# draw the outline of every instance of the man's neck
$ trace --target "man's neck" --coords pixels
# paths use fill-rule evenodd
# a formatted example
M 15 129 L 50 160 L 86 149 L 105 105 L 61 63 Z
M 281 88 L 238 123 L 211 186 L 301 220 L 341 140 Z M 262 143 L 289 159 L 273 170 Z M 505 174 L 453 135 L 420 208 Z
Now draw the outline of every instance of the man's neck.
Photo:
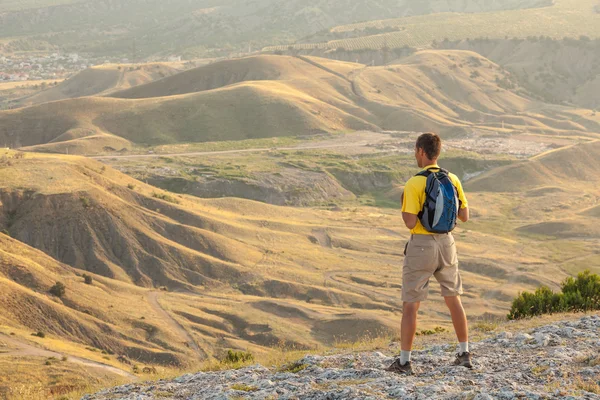
M 428 159 L 423 161 L 423 164 L 421 168 L 431 167 L 433 166 L 437 166 L 437 159 L 435 160 L 428 160 Z

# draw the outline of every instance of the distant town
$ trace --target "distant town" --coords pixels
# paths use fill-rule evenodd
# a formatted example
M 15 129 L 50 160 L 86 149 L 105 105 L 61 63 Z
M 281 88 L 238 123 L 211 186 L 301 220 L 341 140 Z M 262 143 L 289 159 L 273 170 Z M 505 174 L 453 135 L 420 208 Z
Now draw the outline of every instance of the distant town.
M 111 60 L 103 58 L 93 58 L 74 53 L 65 54 L 55 53 L 40 56 L 26 55 L 20 55 L 0 56 L 0 82 L 13 82 L 26 81 L 49 80 L 61 80 L 69 77 L 78 72 L 93 66 L 109 63 L 121 63 L 126 64 L 132 62 L 127 59 Z M 177 56 L 172 56 L 164 61 L 174 62 L 182 60 Z

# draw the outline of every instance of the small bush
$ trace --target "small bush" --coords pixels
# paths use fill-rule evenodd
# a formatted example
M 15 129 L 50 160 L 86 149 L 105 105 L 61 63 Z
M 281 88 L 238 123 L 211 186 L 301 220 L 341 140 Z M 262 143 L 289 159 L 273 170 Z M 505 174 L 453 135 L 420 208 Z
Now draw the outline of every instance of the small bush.
M 181 202 L 176 198 L 168 194 L 164 193 L 158 193 L 154 192 L 152 195 L 152 197 L 172 203 L 177 204 L 178 204 Z
M 138 374 L 140 373 L 140 369 L 138 365 L 133 365 L 132 370 L 134 374 Z
M 39 331 L 35 333 L 32 333 L 32 336 L 35 336 L 41 338 L 45 338 L 46 336 L 44 332 L 40 331 Z
M 127 186 L 127 188 L 131 190 L 135 190 L 136 186 L 134 184 L 130 183 Z
M 84 279 L 84 283 L 90 285 L 93 283 L 93 277 L 90 275 L 84 273 L 83 275 L 82 275 Z
M 66 293 L 66 288 L 64 284 L 60 282 L 56 282 L 56 284 L 50 288 L 49 293 L 55 296 L 60 298 L 63 297 Z
M 421 331 L 416 333 L 417 336 L 422 336 L 435 335 L 435 334 L 447 332 L 447 331 L 445 328 L 437 326 L 432 330 L 421 330 Z
M 589 270 L 578 274 L 577 278 L 569 277 L 561 285 L 562 293 L 554 293 L 552 290 L 545 286 L 538 289 L 533 293 L 525 292 L 521 293 L 514 299 L 510 312 L 507 317 L 512 320 L 545 314 L 551 314 L 561 312 L 576 312 L 600 310 L 600 276 L 592 274 Z
M 229 350 L 223 362 L 226 363 L 232 364 L 241 363 L 252 361 L 254 360 L 254 356 L 249 352 L 246 352 Z
M 82 196 L 81 198 L 80 196 L 80 200 L 84 208 L 89 208 L 91 205 L 90 199 L 86 197 Z

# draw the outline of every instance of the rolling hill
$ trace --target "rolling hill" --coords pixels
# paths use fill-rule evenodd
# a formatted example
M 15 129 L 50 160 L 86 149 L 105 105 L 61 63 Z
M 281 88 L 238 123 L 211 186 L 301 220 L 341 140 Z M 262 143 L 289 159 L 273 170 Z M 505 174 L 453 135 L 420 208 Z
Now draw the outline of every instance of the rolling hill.
M 0 169 L 2 183 L 0 228 L 11 236 L 2 235 L 7 261 L 3 264 L 6 283 L 30 297 L 28 301 L 59 309 L 47 318 L 68 318 L 60 313 L 77 311 L 77 326 L 40 319 L 34 314 L 3 315 L 4 326 L 33 330 L 40 329 L 65 340 L 132 355 L 137 353 L 146 363 L 186 362 L 193 349 L 170 349 L 167 335 L 177 335 L 144 298 L 156 288 L 164 287 L 170 291 L 160 294 L 160 302 L 192 335 L 205 355 L 215 355 L 224 347 L 252 346 L 259 349 L 282 340 L 305 348 L 334 341 L 333 335 L 342 325 L 370 317 L 373 329 L 391 331 L 398 306 L 397 289 L 372 283 L 387 276 L 394 282 L 401 277 L 394 273 L 401 260 L 401 248 L 407 234 L 395 232 L 401 221 L 393 211 L 374 220 L 372 210 L 338 212 L 276 207 L 244 200 L 225 199 L 205 200 L 165 192 L 137 181 L 95 161 L 75 157 L 26 154 L 24 158 L 13 158 L 11 152 Z M 472 314 L 504 310 L 507 297 L 489 298 L 483 305 L 474 303 L 485 291 L 513 281 L 509 294 L 542 282 L 555 284 L 541 272 L 553 269 L 536 245 L 525 255 L 514 250 L 519 244 L 502 238 L 503 231 L 498 231 L 497 243 L 488 244 L 487 268 L 470 266 L 476 255 L 479 263 L 483 262 L 479 244 L 487 235 L 476 230 L 462 233 L 465 275 L 478 284 L 464 301 L 472 307 Z M 122 327 L 145 315 L 147 325 L 155 321 L 165 339 L 151 335 L 128 351 L 123 343 L 135 342 L 134 338 L 111 337 L 110 330 L 94 333 L 103 322 Z M 55 281 L 63 281 L 67 287 L 67 296 L 55 302 L 46 292 Z M 509 275 L 504 273 L 526 258 L 537 267 Z M 119 301 L 136 301 L 136 308 L 122 306 L 122 315 L 109 312 L 109 306 Z M 88 292 L 78 274 L 84 272 L 94 275 L 94 291 Z M 298 321 L 275 328 L 278 318 L 285 318 L 291 312 L 298 315 Z M 480 209 L 489 199 L 487 192 L 473 198 L 474 210 Z M 215 330 L 228 332 L 229 344 L 217 345 Z M 590 158 L 595 147 L 587 146 L 580 150 Z M 255 324 L 269 324 L 270 330 L 258 330 Z M 313 332 L 307 337 L 299 333 L 309 328 Z M 347 335 L 360 335 L 362 331 L 348 330 Z M 432 310 L 438 310 L 438 301 L 433 301 Z M 440 320 L 431 313 L 431 324 Z M 150 353 L 165 354 L 152 359 Z M 374 267 L 381 275 L 371 275 Z
M 147 83 L 175 74 L 183 70 L 183 66 L 175 63 L 154 63 L 150 64 L 129 64 L 113 65 L 107 64 L 86 69 L 58 85 L 22 99 L 18 102 L 20 106 L 28 106 L 48 102 L 87 96 L 101 96 Z
M 577 40 L 568 39 L 562 40 L 553 40 L 548 37 L 514 40 L 498 39 L 500 40 L 483 39 L 454 42 L 443 42 L 438 44 L 439 47 L 474 51 L 492 60 L 510 71 L 520 84 L 547 102 L 572 104 L 591 109 L 597 109 L 600 105 L 600 100 L 596 94 L 600 83 L 600 40 L 591 40 L 585 36 Z
M 525 130 L 537 133 L 595 136 L 600 130 L 598 118 L 568 107 L 546 106 L 529 98 L 527 92 L 513 83 L 512 89 L 505 89 L 503 82 L 512 82 L 510 73 L 492 62 L 472 52 L 451 50 L 421 51 L 385 67 L 366 67 L 362 65 L 309 57 L 259 56 L 225 61 L 187 71 L 144 85 L 114 93 L 109 97 L 88 97 L 48 103 L 0 113 L 0 143 L 33 151 L 91 154 L 128 150 L 135 146 L 307 135 L 325 132 L 364 130 L 433 130 L 450 135 L 464 134 L 475 128 L 491 131 Z
M 34 352 L 27 357 L 17 351 L 13 362 L 46 377 L 54 370 L 44 369 L 48 354 L 67 357 L 63 368 L 79 366 L 94 375 L 103 370 L 108 379 L 131 378 L 132 365 L 161 367 L 164 371 L 197 367 L 198 360 L 222 359 L 228 349 L 248 350 L 255 354 L 267 354 L 274 345 L 287 349 L 314 349 L 357 340 L 370 335 L 395 335 L 401 308 L 400 300 L 402 249 L 409 233 L 398 229 L 403 222 L 397 212 L 377 208 L 304 209 L 277 207 L 245 200 L 228 199 L 206 200 L 166 192 L 135 180 L 93 160 L 73 156 L 20 153 L 4 150 L 0 162 L 0 306 L 7 311 L 0 318 L 0 342 L 15 343 Z M 567 275 L 594 266 L 596 235 L 587 221 L 598 206 L 598 178 L 584 168 L 596 168 L 599 141 L 559 149 L 533 159 L 488 171 L 466 185 L 476 220 L 457 230 L 465 288 L 464 302 L 473 318 L 495 318 L 505 314 L 509 302 L 517 293 L 544 284 L 554 287 Z M 434 285 L 424 317 L 427 327 L 449 324 L 439 292 Z M 65 283 L 66 294 L 60 298 L 48 291 L 57 282 Z M 75 382 L 76 389 L 86 387 L 70 373 L 53 384 Z M 527 180 L 534 170 L 547 180 Z M 84 282 L 83 272 L 94 277 L 90 286 Z M 45 338 L 30 336 L 37 331 L 45 332 Z M 0 365 L 12 352 L 0 356 Z

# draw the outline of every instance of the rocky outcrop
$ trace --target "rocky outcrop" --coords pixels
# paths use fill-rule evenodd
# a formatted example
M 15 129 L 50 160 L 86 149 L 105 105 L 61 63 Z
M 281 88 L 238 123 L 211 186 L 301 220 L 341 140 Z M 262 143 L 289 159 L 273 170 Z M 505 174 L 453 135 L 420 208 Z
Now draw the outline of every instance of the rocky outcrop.
M 472 345 L 475 366 L 473 370 L 451 366 L 455 350 L 455 345 L 439 344 L 414 352 L 414 364 L 418 370 L 415 376 L 403 377 L 382 370 L 393 361 L 391 351 L 325 356 L 306 356 L 284 372 L 276 371 L 257 365 L 242 369 L 217 372 L 189 374 L 173 380 L 142 384 L 131 384 L 83 397 L 87 400 L 124 399 L 147 400 L 168 397 L 184 399 L 228 399 L 232 398 L 265 399 L 384 399 L 392 398 L 407 399 L 560 399 L 600 399 L 600 315 L 590 315 L 577 320 L 539 327 L 525 332 L 502 332 Z

